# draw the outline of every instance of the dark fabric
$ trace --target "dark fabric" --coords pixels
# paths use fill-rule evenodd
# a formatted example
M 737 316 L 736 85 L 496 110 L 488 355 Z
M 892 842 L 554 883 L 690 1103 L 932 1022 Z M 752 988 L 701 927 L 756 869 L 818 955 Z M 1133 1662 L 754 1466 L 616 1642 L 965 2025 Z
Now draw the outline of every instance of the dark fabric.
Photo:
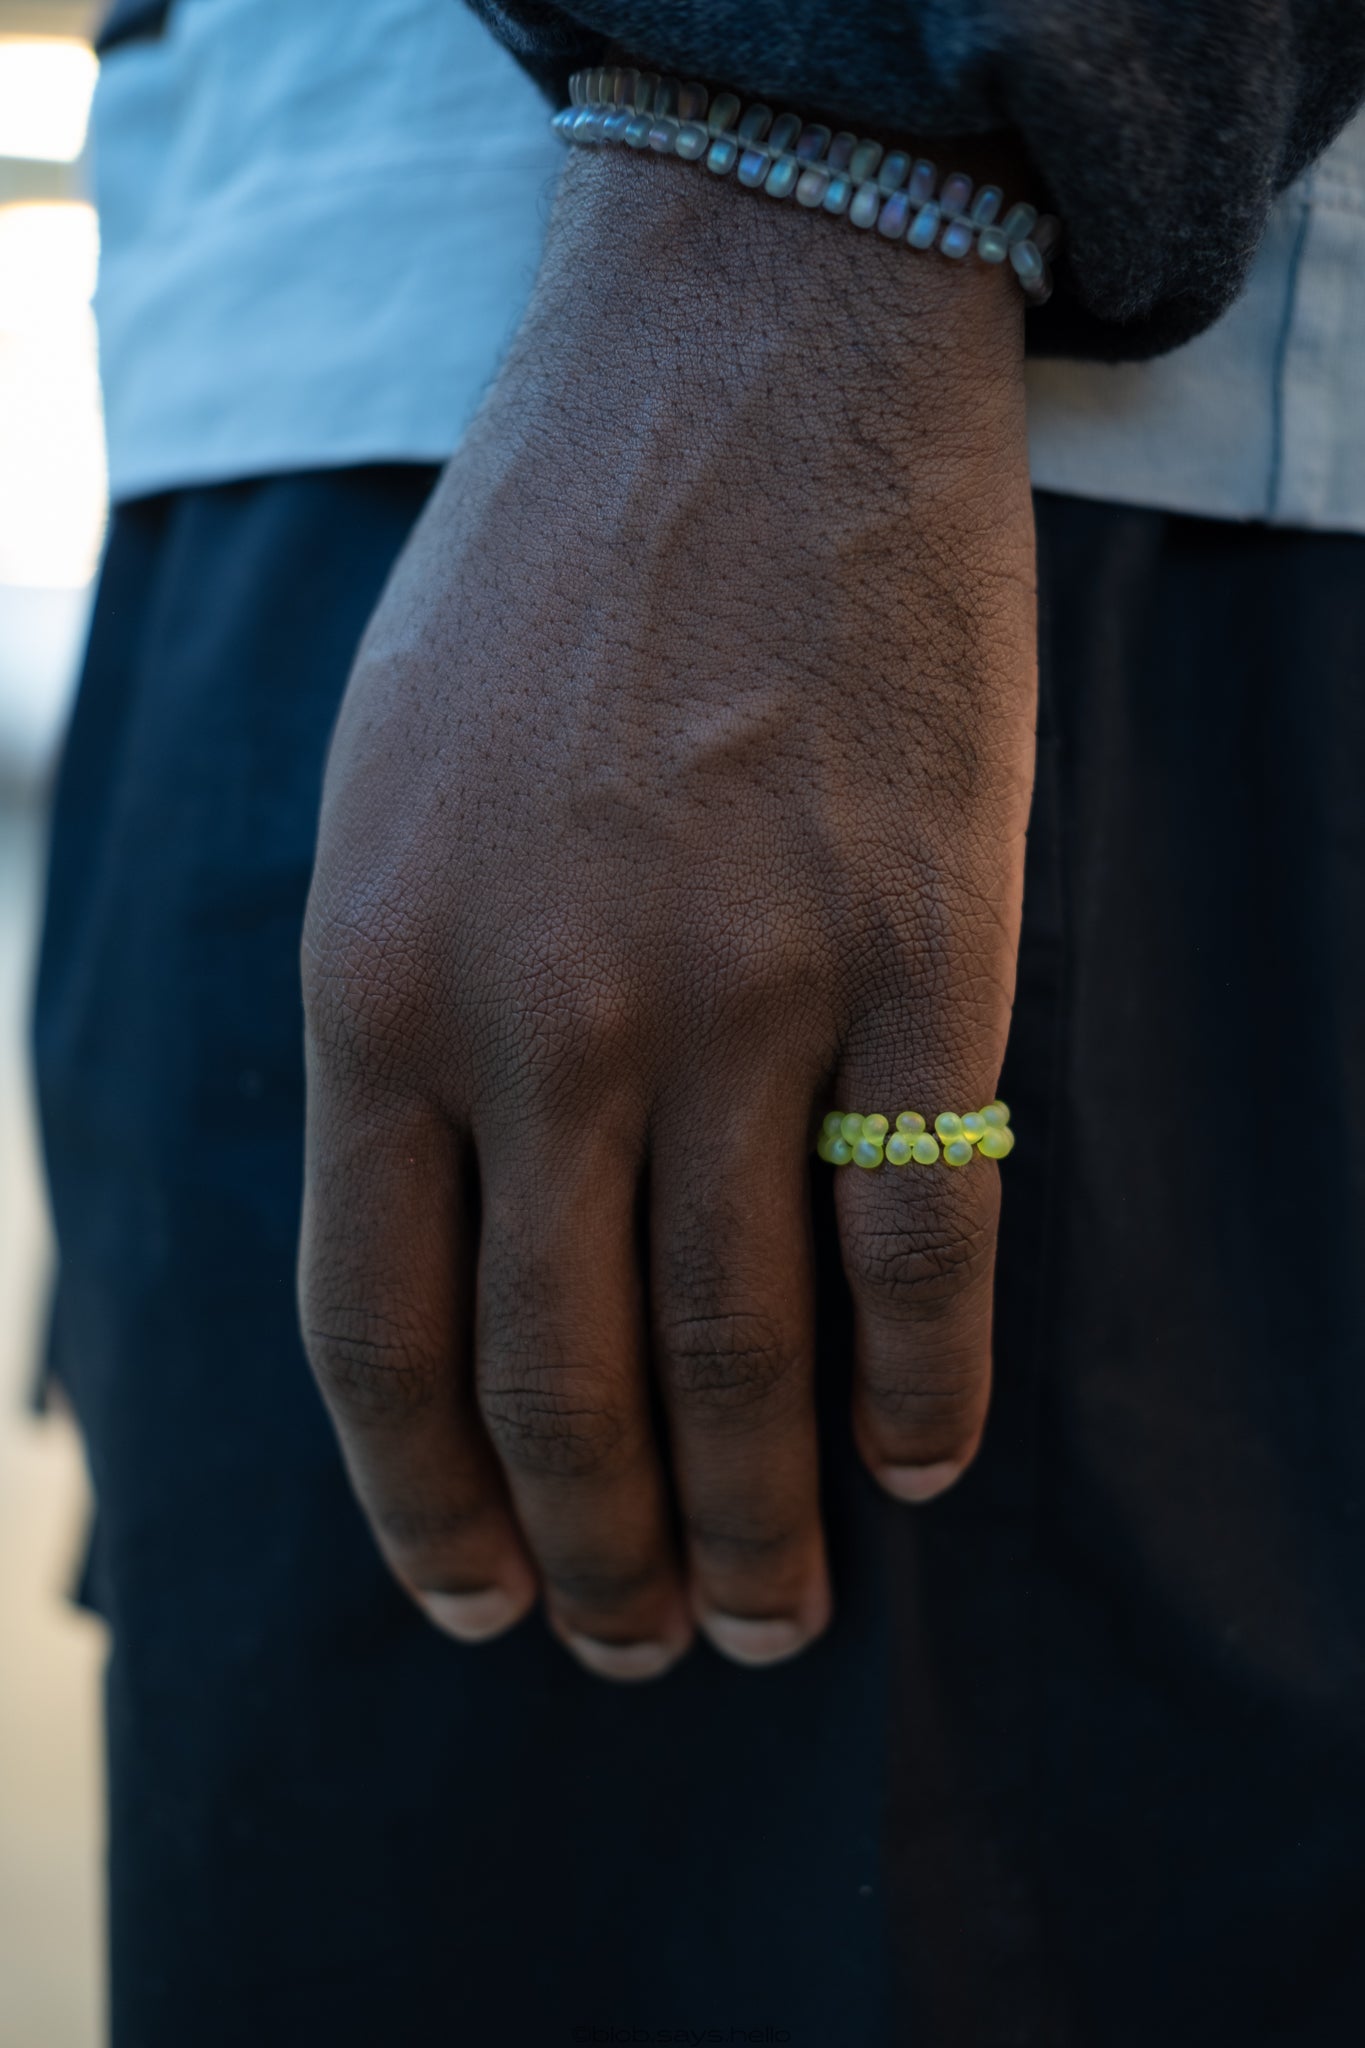
M 1329 141 L 1365 97 L 1365 4 L 1360 0 L 900 0 L 867 0 L 853 8 L 828 0 L 577 0 L 561 8 L 536 0 L 469 0 L 555 99 L 562 98 L 571 69 L 600 61 L 613 44 L 660 70 L 701 77 L 875 133 L 893 131 L 925 140 L 1014 128 L 1033 162 L 1037 190 L 1068 225 L 1052 304 L 1028 317 L 1029 346 L 1038 353 L 1121 358 L 1158 354 L 1199 333 L 1230 305 L 1243 284 L 1274 197 Z
M 149 36 L 154 37 L 163 33 L 172 0 L 110 0 L 101 13 L 95 36 L 95 46 L 101 57 L 120 43 Z
M 109 1701 L 115 2048 L 328 2048 L 680 2038 L 677 2029 L 764 2029 L 803 2048 L 1338 2048 L 1365 2007 L 1365 1375 L 1360 1321 L 1362 1005 L 1365 544 L 1040 499 L 1044 617 L 1041 743 L 1016 1017 L 1005 1081 L 1021 1140 L 1005 1171 L 995 1407 L 981 1463 L 953 1494 L 918 1515 L 884 1502 L 853 1464 L 844 1417 L 845 1299 L 829 1253 L 827 1177 L 819 1178 L 828 1484 L 841 1612 L 828 1641 L 789 1668 L 745 1674 L 702 1651 L 657 1688 L 612 1689 L 579 1673 L 534 1619 L 501 1644 L 466 1652 L 431 1633 L 386 1580 L 351 1502 L 295 1336 L 292 1279 L 302 1118 L 296 951 L 326 736 L 357 634 L 431 478 L 399 469 L 221 487 L 126 507 L 116 515 L 57 813 L 37 1027 L 41 1100 L 62 1258 L 53 1361 L 85 1425 L 100 1505 L 93 1580 L 114 1632 Z

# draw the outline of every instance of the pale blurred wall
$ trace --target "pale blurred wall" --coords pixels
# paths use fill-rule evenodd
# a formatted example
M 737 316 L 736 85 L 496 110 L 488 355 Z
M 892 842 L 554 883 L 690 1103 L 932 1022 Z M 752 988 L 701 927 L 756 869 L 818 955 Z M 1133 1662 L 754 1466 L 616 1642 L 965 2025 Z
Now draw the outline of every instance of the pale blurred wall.
M 96 244 L 93 217 L 85 203 L 81 132 L 91 61 L 67 39 L 84 35 L 90 9 L 53 0 L 0 1 L 0 2048 L 97 2048 L 103 2037 L 101 1819 L 98 1695 L 104 1652 L 103 1630 L 65 1598 L 82 1542 L 86 1508 L 79 1446 L 66 1417 L 32 1409 L 51 1258 L 33 1120 L 26 1037 L 50 780 L 75 673 L 105 516 L 94 337 L 89 308 Z

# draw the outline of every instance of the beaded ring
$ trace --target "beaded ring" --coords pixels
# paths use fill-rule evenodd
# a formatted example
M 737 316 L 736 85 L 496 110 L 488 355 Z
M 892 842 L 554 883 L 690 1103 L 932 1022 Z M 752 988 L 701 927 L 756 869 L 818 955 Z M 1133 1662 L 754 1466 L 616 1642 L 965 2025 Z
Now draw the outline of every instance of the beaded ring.
M 718 177 L 735 171 L 740 184 L 850 222 L 917 250 L 937 249 L 957 261 L 973 253 L 986 265 L 1009 264 L 1029 304 L 1044 304 L 1053 288 L 1047 260 L 1060 239 L 1061 222 L 1025 203 L 1014 204 L 1000 217 L 1002 190 L 956 171 L 942 178 L 933 163 L 869 140 L 754 103 L 744 106 L 735 94 L 629 67 L 600 67 L 578 71 L 570 79 L 571 105 L 552 116 L 553 128 L 572 144 L 614 143 L 699 162 Z
M 896 1117 L 894 1130 L 885 1115 L 832 1111 L 824 1118 L 816 1148 L 820 1159 L 835 1166 L 854 1165 L 870 1170 L 885 1163 L 894 1166 L 944 1164 L 955 1169 L 968 1165 L 977 1151 L 987 1158 L 1002 1159 L 1011 1152 L 1015 1143 L 1008 1106 L 998 1098 L 979 1110 L 960 1114 L 948 1110 L 937 1115 L 930 1133 L 924 1117 L 915 1112 L 902 1112 Z

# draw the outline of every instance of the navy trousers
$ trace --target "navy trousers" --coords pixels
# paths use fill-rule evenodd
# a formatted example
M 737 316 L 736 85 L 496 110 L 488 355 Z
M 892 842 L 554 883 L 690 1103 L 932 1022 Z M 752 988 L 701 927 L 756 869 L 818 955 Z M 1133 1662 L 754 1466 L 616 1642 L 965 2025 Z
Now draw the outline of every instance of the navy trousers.
M 846 1306 L 817 1179 L 828 1504 L 840 1613 L 827 1639 L 791 1666 L 751 1674 L 701 1650 L 657 1687 L 613 1689 L 578 1671 L 534 1618 L 500 1643 L 468 1651 L 434 1634 L 386 1579 L 351 1499 L 297 1339 L 292 1292 L 303 1116 L 297 949 L 327 737 L 357 638 L 433 473 L 394 466 L 235 484 L 126 505 L 115 518 L 57 804 L 36 1029 L 41 1106 L 61 1257 L 51 1361 L 84 1427 L 99 1504 L 87 1585 L 109 1622 L 110 1894 L 115 2048 L 451 2048 L 451 2043 L 706 2040 L 919 2048 L 1337 2048 L 1365 2012 L 1365 1372 L 1361 1261 L 1365 1143 L 1365 543 L 1039 498 L 1043 700 L 1018 999 L 1004 1085 L 1021 1138 L 1004 1177 L 995 1408 L 980 1463 L 954 1493 L 918 1514 L 885 1502 L 855 1464 L 845 1423 Z

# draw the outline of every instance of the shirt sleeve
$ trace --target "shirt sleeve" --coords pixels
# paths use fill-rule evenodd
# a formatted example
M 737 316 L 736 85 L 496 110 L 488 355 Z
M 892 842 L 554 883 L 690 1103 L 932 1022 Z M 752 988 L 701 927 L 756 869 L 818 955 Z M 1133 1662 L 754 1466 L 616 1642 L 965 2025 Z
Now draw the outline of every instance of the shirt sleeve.
M 610 46 L 659 70 L 718 83 L 871 133 L 893 129 L 923 141 L 1013 129 L 1021 139 L 1035 176 L 1027 197 L 1061 215 L 1067 231 L 1051 303 L 1028 317 L 1032 352 L 1130 360 L 1159 353 L 1202 331 L 1232 303 L 1245 279 L 1274 199 L 1322 150 L 1365 98 L 1365 0 L 859 0 L 576 0 L 570 9 L 533 0 L 469 0 L 552 96 L 562 97 L 570 70 L 603 61 Z

